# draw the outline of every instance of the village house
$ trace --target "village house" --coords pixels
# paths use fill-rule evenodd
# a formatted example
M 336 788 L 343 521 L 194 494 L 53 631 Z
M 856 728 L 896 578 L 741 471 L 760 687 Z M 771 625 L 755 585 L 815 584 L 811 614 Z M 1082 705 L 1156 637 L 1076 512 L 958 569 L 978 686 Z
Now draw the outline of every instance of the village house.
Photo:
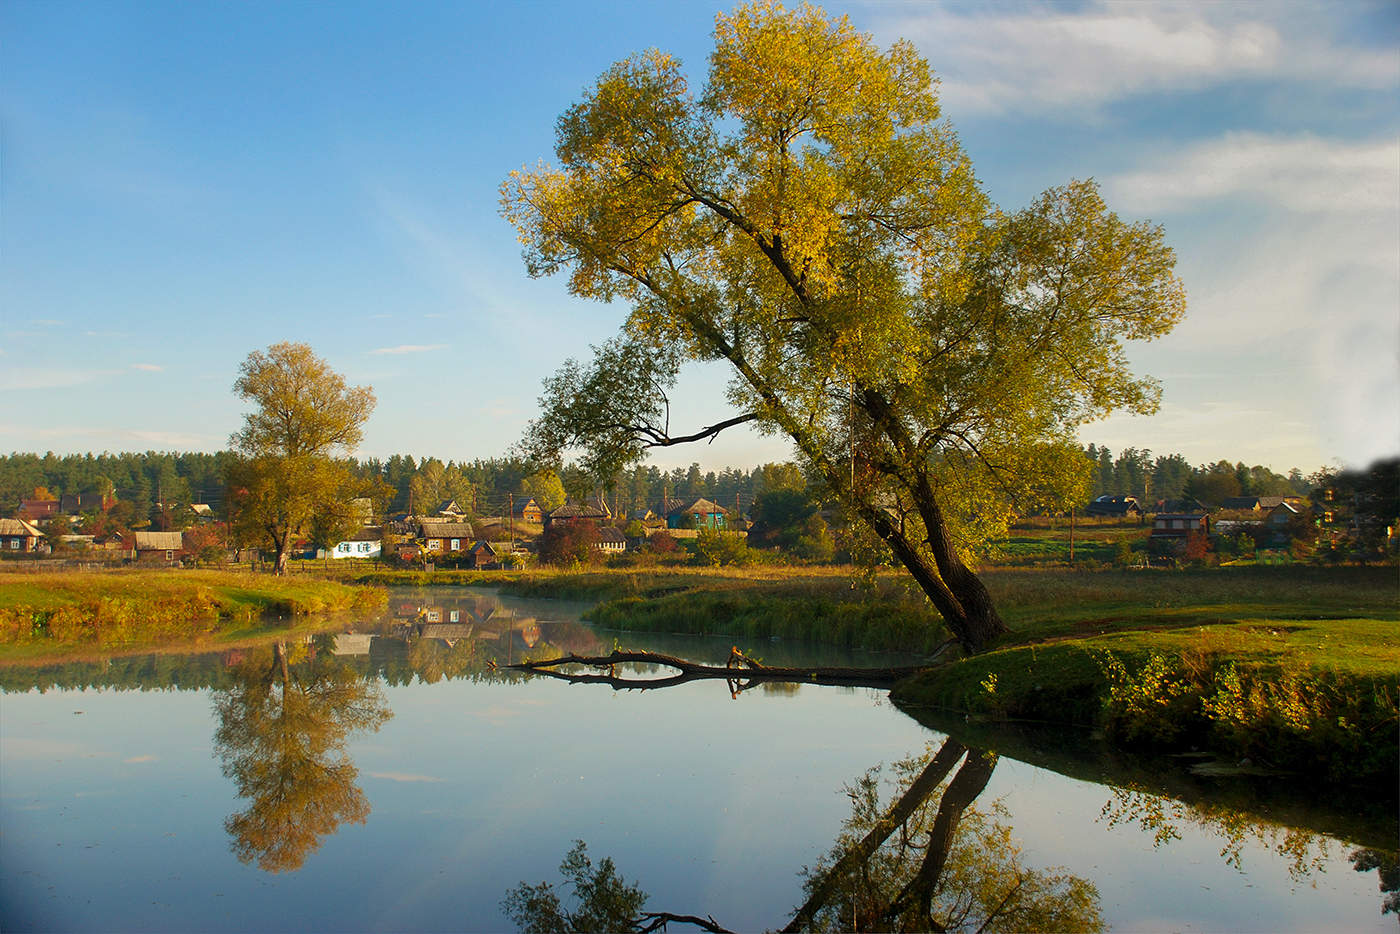
M 612 554 L 625 552 L 627 547 L 627 538 L 620 530 L 612 526 L 599 527 L 597 540 L 594 545 L 595 548 L 607 554 Z
M 543 522 L 544 514 L 540 506 L 534 497 L 522 494 L 513 498 L 511 503 L 512 517 L 530 522 Z
M 334 559 L 357 558 L 379 558 L 382 553 L 383 528 L 375 526 L 364 526 L 341 541 L 328 551 L 322 552 L 320 556 Z
M 461 553 L 469 550 L 474 539 L 474 530 L 470 523 L 448 522 L 421 522 L 419 536 L 424 542 L 424 551 L 430 555 Z
M 468 515 L 459 505 L 455 500 L 447 500 L 440 503 L 434 512 L 435 516 L 452 521 L 460 521 Z
M 505 559 L 512 553 L 509 543 L 498 542 L 494 543 L 481 540 L 475 543 L 469 550 L 469 557 L 472 566 L 477 569 L 498 569 L 504 566 Z
M 38 499 L 22 498 L 16 514 L 18 518 L 35 523 L 45 523 L 60 512 L 60 503 L 59 499 Z
M 698 498 L 689 504 L 672 508 L 666 512 L 666 524 L 669 529 L 687 528 L 721 530 L 727 528 L 728 510 L 714 502 L 704 498 Z
M 1135 497 L 1120 495 L 1103 495 L 1090 502 L 1083 512 L 1088 517 L 1099 516 L 1112 517 L 1143 516 L 1143 511 L 1139 502 Z
M 32 523 L 20 518 L 0 518 L 0 552 L 11 554 L 31 553 L 41 550 L 41 543 L 45 543 L 45 534 Z
M 106 512 L 115 501 L 115 497 L 107 494 L 97 493 L 86 493 L 82 494 L 65 494 L 59 497 L 59 512 L 70 515 L 77 515 L 88 512 Z
M 1154 518 L 1151 537 L 1184 538 L 1193 532 L 1210 533 L 1210 517 L 1203 513 L 1180 514 L 1176 513 L 1159 513 Z
M 584 521 L 601 522 L 611 520 L 611 514 L 604 504 L 579 504 L 568 502 L 553 510 L 544 516 L 544 525 L 547 530 L 556 522 L 567 522 Z
M 133 533 L 124 541 L 125 555 L 127 559 L 142 563 L 173 564 L 181 560 L 186 553 L 181 532 L 162 532 L 138 531 Z

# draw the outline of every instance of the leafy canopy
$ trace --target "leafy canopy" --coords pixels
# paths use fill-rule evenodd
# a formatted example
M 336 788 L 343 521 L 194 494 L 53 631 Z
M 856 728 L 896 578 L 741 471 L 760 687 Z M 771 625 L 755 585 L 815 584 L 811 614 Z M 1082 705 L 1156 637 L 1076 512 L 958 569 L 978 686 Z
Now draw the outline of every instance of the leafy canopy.
M 1089 180 L 1050 189 L 1021 211 L 1006 213 L 990 204 L 939 105 L 929 66 L 905 40 L 882 50 L 848 23 L 805 4 L 795 11 L 761 1 L 718 16 L 707 84 L 697 98 L 676 58 L 654 49 L 615 64 L 558 122 L 557 164 L 513 173 L 502 188 L 503 212 L 518 230 L 532 275 L 567 271 L 573 294 L 632 305 L 621 335 L 596 349 L 593 364 L 569 363 L 548 383 L 528 447 L 538 456 L 581 447 L 589 469 L 607 476 L 659 445 L 701 439 L 744 421 L 789 436 L 837 494 L 893 510 L 932 491 L 955 535 L 972 542 L 995 530 L 1008 502 L 1080 495 L 1086 467 L 1074 441 L 1077 425 L 1119 409 L 1150 413 L 1158 403 L 1158 384 L 1130 373 L 1123 342 L 1161 336 L 1180 319 L 1186 298 L 1160 227 L 1118 219 Z M 714 359 L 732 364 L 729 400 L 740 414 L 686 437 L 671 433 L 666 396 L 684 362 Z

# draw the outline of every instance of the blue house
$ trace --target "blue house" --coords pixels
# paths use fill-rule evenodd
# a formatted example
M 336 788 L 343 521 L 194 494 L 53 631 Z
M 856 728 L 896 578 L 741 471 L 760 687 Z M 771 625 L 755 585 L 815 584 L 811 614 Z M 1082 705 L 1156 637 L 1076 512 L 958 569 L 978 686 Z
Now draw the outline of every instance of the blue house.
M 687 528 L 721 530 L 727 528 L 727 510 L 718 504 L 703 498 L 699 498 L 688 505 L 674 508 L 667 512 L 666 519 L 668 529 Z

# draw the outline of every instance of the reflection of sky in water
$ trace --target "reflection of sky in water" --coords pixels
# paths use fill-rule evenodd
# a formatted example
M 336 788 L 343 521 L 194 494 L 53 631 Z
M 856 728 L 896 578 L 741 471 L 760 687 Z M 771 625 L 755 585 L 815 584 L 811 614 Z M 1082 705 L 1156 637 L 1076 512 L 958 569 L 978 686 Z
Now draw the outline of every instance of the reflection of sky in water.
M 296 872 L 274 875 L 238 862 L 230 851 L 224 818 L 245 806 L 210 750 L 216 724 L 209 691 L 50 691 L 0 696 L 0 859 L 5 931 L 24 927 L 150 930 L 503 929 L 498 901 L 516 882 L 549 879 L 574 838 L 585 839 L 594 857 L 612 856 L 623 874 L 651 893 L 650 909 L 706 914 L 737 931 L 782 925 L 801 896 L 797 871 L 828 849 L 849 809 L 842 787 L 871 766 L 916 753 L 937 737 L 886 703 L 874 691 L 803 687 L 795 695 L 754 690 L 733 701 L 722 683 L 696 683 L 665 691 L 630 694 L 543 679 L 513 684 L 449 680 L 383 688 L 394 715 L 378 732 L 352 737 L 348 748 L 372 811 L 365 825 L 343 824 Z M 1252 840 L 1244 846 L 1242 872 L 1223 864 L 1219 834 L 1185 826 L 1182 839 L 1154 850 L 1150 835 L 1132 826 L 1107 827 L 1098 817 L 1109 795 L 1106 789 L 1003 758 L 978 806 L 1002 799 L 1032 867 L 1063 866 L 1099 885 L 1105 919 L 1117 929 L 1394 929 L 1381 918 L 1375 873 L 1353 873 L 1342 844 L 1331 847 L 1325 873 L 1291 880 L 1283 860 Z

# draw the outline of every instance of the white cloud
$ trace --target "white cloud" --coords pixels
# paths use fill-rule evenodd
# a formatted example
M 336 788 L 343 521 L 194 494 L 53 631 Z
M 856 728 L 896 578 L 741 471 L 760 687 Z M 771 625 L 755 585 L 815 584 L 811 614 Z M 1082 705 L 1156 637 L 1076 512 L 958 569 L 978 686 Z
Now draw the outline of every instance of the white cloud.
M 398 355 L 429 352 L 446 349 L 448 345 L 440 344 L 431 345 L 401 345 L 390 347 L 383 347 L 368 352 L 373 355 Z
M 149 372 L 161 372 L 164 368 L 159 365 L 147 363 L 135 363 L 131 365 L 132 369 Z
M 1273 136 L 1255 133 L 1231 133 L 1157 158 L 1149 167 L 1113 178 L 1106 184 L 1116 204 L 1135 212 L 1149 213 L 1188 209 L 1200 202 L 1243 196 L 1279 208 L 1303 212 L 1364 214 L 1400 212 L 1400 141 L 1392 137 L 1354 143 L 1309 136 Z
M 897 7 L 901 12 L 880 22 L 881 37 L 905 36 L 917 43 L 942 76 L 942 96 L 954 113 L 1040 110 L 1046 107 L 1089 109 L 1139 93 L 1169 90 L 1192 90 L 1239 79 L 1260 78 L 1321 82 L 1336 86 L 1384 89 L 1400 81 L 1400 59 L 1392 51 L 1344 47 L 1331 41 L 1332 18 L 1324 7 L 1259 4 L 1102 4 L 1071 12 L 1057 6 L 1023 8 L 975 7 L 935 4 Z

